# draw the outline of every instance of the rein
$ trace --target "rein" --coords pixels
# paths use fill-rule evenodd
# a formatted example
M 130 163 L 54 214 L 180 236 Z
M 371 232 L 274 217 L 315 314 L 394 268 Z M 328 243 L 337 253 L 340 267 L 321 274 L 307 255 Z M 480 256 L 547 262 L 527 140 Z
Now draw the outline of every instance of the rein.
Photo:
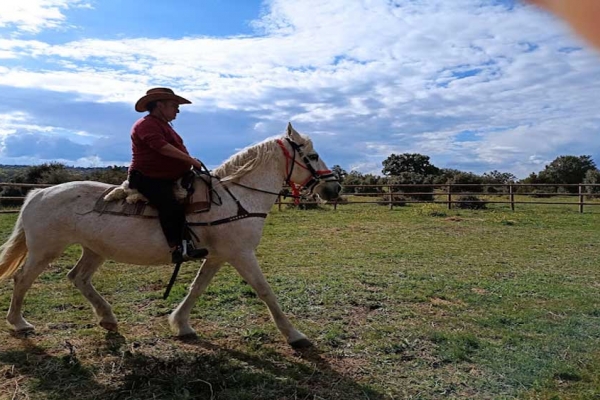
M 292 189 L 292 194 L 285 194 L 252 187 L 236 182 L 231 182 L 232 184 L 252 191 L 280 196 L 293 198 L 297 200 L 301 198 L 300 193 L 300 189 L 304 188 L 312 191 L 317 184 L 322 180 L 335 177 L 331 170 L 315 170 L 312 166 L 309 159 L 303 152 L 300 145 L 286 137 L 286 139 L 293 149 L 293 156 L 288 150 L 281 139 L 277 139 L 276 141 L 286 157 L 286 171 L 288 171 L 285 181 Z M 221 179 L 216 176 L 212 176 L 208 170 L 203 164 L 205 171 L 201 173 L 208 175 L 210 179 L 214 178 L 222 185 L 224 189 L 237 204 L 238 210 L 236 215 L 213 221 L 207 222 L 188 222 L 187 226 L 213 226 L 252 217 L 262 218 L 266 218 L 267 213 L 251 213 L 246 210 L 238 199 L 233 194 L 226 185 L 222 184 Z M 290 181 L 295 164 L 311 173 L 311 175 L 306 181 L 300 184 Z M 296 152 L 302 159 L 304 165 L 296 160 Z
M 222 186 L 230 196 L 236 203 L 238 208 L 236 215 L 213 221 L 205 222 L 187 222 L 187 226 L 213 226 L 235 221 L 242 219 L 253 217 L 260 218 L 266 218 L 268 214 L 266 213 L 250 213 L 243 207 L 241 203 L 226 186 Z
M 246 185 L 235 182 L 231 182 L 231 184 L 247 189 L 253 191 L 268 194 L 276 195 L 281 196 L 285 198 L 292 198 L 299 199 L 300 195 L 281 193 L 280 191 L 279 193 L 251 187 Z

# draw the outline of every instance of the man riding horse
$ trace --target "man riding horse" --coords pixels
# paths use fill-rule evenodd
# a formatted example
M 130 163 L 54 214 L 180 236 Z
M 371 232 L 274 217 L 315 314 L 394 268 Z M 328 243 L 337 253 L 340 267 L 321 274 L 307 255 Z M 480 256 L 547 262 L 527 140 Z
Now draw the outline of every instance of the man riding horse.
M 191 167 L 202 169 L 202 164 L 198 160 L 190 156 L 180 136 L 169 123 L 177 117 L 180 104 L 192 104 L 189 100 L 177 95 L 170 88 L 152 88 L 135 103 L 135 111 L 149 113 L 135 122 L 131 130 L 132 160 L 129 169 L 129 187 L 137 190 L 142 194 L 157 208 L 160 224 L 169 246 L 173 263 L 179 263 L 184 261 L 204 258 L 208 253 L 206 249 L 195 249 L 192 242 L 184 239 L 185 219 L 184 205 L 175 198 L 174 185 L 178 179 L 190 172 Z

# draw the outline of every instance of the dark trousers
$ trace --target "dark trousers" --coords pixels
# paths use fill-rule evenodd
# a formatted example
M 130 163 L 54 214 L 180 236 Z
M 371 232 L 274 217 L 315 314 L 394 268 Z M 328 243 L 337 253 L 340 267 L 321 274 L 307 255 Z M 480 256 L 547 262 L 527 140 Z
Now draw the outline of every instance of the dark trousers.
M 174 193 L 174 185 L 175 181 L 151 178 L 143 175 L 138 171 L 132 170 L 129 174 L 129 187 L 136 189 L 146 197 L 152 205 L 156 207 L 158 212 L 160 224 L 170 247 L 181 245 L 183 237 L 183 232 L 185 221 L 185 210 L 183 205 L 176 200 Z

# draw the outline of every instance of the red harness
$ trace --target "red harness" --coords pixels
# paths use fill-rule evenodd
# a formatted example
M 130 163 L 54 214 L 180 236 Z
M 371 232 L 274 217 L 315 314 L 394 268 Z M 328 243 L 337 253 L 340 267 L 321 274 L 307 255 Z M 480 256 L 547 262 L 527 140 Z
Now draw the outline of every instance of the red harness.
M 292 191 L 292 195 L 294 196 L 294 204 L 299 204 L 300 190 L 313 180 L 319 180 L 321 176 L 333 174 L 331 170 L 315 170 L 310 164 L 308 160 L 298 148 L 299 155 L 303 158 L 305 165 L 296 160 L 295 156 L 292 156 L 280 138 L 277 142 L 286 157 L 286 170 L 287 174 L 286 182 L 290 187 Z M 294 164 L 312 173 L 311 176 L 304 182 L 299 184 L 295 182 L 291 181 L 291 177 L 294 165 Z M 290 165 L 290 159 L 292 162 Z

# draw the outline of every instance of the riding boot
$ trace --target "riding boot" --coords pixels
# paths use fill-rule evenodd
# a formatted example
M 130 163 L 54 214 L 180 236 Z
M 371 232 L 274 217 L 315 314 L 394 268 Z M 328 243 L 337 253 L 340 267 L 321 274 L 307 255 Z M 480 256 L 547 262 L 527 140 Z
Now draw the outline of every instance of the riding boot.
M 196 249 L 191 241 L 183 240 L 182 245 L 178 246 L 172 253 L 172 263 L 180 263 L 186 261 L 198 260 L 205 258 L 208 254 L 208 250 L 204 248 Z

